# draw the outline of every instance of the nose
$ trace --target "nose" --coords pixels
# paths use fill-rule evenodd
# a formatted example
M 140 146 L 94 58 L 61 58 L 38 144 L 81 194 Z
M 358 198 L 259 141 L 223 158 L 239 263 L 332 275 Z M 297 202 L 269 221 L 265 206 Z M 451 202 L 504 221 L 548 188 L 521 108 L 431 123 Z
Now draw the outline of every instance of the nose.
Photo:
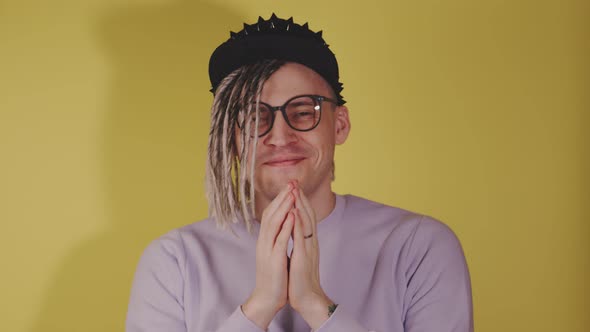
M 292 143 L 297 141 L 295 130 L 290 127 L 285 120 L 281 113 L 282 112 L 277 112 L 274 121 L 273 125 L 271 129 L 263 138 L 265 145 L 283 146 L 288 145 Z

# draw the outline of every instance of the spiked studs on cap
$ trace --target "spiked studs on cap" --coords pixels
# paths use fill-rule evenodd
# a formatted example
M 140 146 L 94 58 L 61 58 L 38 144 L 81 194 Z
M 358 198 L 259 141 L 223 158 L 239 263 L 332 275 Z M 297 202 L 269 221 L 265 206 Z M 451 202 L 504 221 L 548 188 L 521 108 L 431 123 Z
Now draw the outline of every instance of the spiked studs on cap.
M 312 69 L 322 76 L 330 85 L 336 93 L 339 105 L 346 103 L 340 94 L 343 88 L 339 80 L 339 72 L 336 57 L 323 38 L 322 31 L 314 32 L 309 29 L 308 23 L 301 25 L 294 22 L 292 17 L 288 19 L 280 19 L 273 13 L 267 21 L 260 16 L 255 24 L 244 24 L 242 30 L 238 32 L 230 32 L 230 38 L 216 49 L 211 56 L 209 66 L 209 72 L 213 93 L 223 78 L 243 65 L 250 64 L 267 59 L 276 59 L 300 63 Z

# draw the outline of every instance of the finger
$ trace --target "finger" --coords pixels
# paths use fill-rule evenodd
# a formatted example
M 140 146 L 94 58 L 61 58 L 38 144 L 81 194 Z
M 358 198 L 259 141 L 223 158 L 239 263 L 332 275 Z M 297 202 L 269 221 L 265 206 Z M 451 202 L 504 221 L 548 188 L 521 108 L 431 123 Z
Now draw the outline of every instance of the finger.
M 259 236 L 262 239 L 267 242 L 272 239 L 273 243 L 278 231 L 278 225 L 275 225 L 275 227 L 269 227 L 271 223 L 267 222 L 270 220 L 280 207 L 282 203 L 283 204 L 290 199 L 290 193 L 293 188 L 293 184 L 289 183 L 270 203 L 264 210 L 260 221 L 261 225 Z M 283 218 L 281 221 L 285 219 Z
M 285 221 L 282 225 L 281 230 L 278 235 L 273 249 L 276 252 L 282 255 L 286 255 L 287 251 L 288 243 L 290 236 L 293 230 L 294 221 L 294 217 L 292 213 L 289 213 Z
M 303 215 L 308 215 L 308 212 L 306 211 L 306 207 L 303 202 L 301 196 L 301 190 L 299 187 L 295 187 L 295 188 L 293 191 L 295 198 L 295 207 L 301 211 Z
M 308 213 L 308 214 L 312 220 L 316 220 L 315 212 L 312 207 L 308 199 L 304 193 L 302 191 L 299 195 L 299 197 L 301 200 L 303 205 Z
M 287 197 L 289 192 L 291 192 L 294 187 L 292 183 L 290 181 L 283 189 L 269 204 L 265 209 L 263 213 L 263 215 L 261 219 L 268 215 L 272 215 L 277 209 L 283 200 L 284 201 Z
M 313 224 L 311 211 L 309 209 L 305 204 L 303 200 L 304 195 L 302 191 L 298 188 L 294 190 L 296 193 L 296 204 L 297 208 L 300 213 L 300 217 L 303 222 L 303 232 L 305 237 L 310 234 L 315 235 L 315 228 Z
M 263 224 L 265 224 L 264 238 L 268 243 L 269 248 L 272 248 L 281 229 L 281 225 L 283 224 L 286 219 L 289 212 L 292 209 L 295 198 L 294 198 L 293 194 L 289 193 L 286 198 L 278 207 L 276 211 L 271 215 L 267 217 Z M 267 241 L 270 239 L 272 241 Z
M 294 236 L 294 245 L 293 250 L 300 253 L 299 255 L 303 254 L 306 251 L 303 232 L 304 232 L 303 227 L 303 223 L 301 219 L 300 212 L 298 209 L 294 209 L 293 212 L 295 218 L 294 219 L 295 224 L 294 225 L 293 238 Z
M 312 247 L 316 248 L 319 246 L 318 239 L 317 220 L 315 212 L 312 207 L 309 201 L 303 192 L 300 192 L 298 199 L 302 201 L 302 202 L 305 207 L 305 209 L 308 214 L 310 222 L 310 229 L 312 233 L 313 231 L 313 238 L 307 240 L 311 242 L 311 244 L 310 248 Z

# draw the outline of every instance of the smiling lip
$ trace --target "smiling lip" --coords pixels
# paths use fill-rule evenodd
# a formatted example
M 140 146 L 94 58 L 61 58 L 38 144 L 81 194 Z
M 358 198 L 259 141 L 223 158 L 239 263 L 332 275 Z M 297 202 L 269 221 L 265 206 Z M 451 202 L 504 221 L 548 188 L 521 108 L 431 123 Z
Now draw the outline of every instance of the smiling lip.
M 279 160 L 265 163 L 265 165 L 275 167 L 282 167 L 295 165 L 297 164 L 305 158 L 297 158 L 295 159 L 291 159 Z

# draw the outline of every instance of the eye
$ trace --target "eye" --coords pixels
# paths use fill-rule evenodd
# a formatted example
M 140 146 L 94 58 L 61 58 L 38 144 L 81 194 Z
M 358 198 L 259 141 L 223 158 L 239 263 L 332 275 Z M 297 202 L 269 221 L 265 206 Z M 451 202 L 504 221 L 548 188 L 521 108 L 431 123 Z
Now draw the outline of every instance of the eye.
M 301 118 L 312 117 L 314 116 L 314 112 L 313 111 L 305 110 L 301 110 L 303 111 L 298 111 L 293 114 L 294 117 L 297 118 Z

